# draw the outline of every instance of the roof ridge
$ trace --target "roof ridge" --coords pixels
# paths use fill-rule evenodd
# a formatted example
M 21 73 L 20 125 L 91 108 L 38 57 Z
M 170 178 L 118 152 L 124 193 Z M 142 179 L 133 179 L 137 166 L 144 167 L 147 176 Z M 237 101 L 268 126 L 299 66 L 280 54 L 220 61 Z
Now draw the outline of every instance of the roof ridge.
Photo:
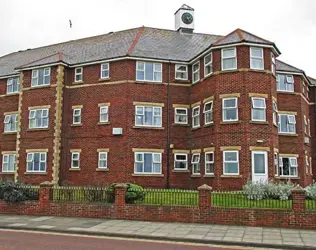
M 130 55 L 134 49 L 143 33 L 145 29 L 144 25 L 143 27 L 139 28 L 139 29 L 135 37 L 135 38 L 132 42 L 129 49 L 128 50 L 127 55 Z
M 242 39 L 242 41 L 246 39 L 244 37 L 243 34 L 243 30 L 239 28 L 238 27 L 235 31 L 239 37 L 241 41 Z
M 239 30 L 245 33 L 247 33 L 247 34 L 252 36 L 258 39 L 260 39 L 264 41 L 270 43 L 274 43 L 270 41 L 265 39 L 253 34 L 254 33 L 251 33 L 242 29 L 238 28 Z
M 225 36 L 221 37 L 221 38 L 214 42 L 214 46 L 215 45 L 224 40 L 238 30 L 236 29 L 234 30 Z

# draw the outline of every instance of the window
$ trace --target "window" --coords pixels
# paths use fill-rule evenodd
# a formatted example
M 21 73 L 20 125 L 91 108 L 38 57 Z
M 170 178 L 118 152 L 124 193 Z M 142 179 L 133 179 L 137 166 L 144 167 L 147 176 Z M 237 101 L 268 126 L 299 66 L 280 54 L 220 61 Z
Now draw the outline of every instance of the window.
M 279 114 L 278 124 L 280 125 L 278 127 L 279 133 L 296 133 L 296 125 L 295 127 L 296 122 L 295 115 L 281 114 Z
M 297 169 L 298 168 L 297 163 L 297 158 L 295 157 L 279 157 L 279 170 L 280 176 L 291 177 L 297 177 L 298 174 Z
M 71 160 L 71 168 L 73 168 L 78 169 L 80 166 L 80 152 L 72 152 L 71 157 L 72 155 Z
M 14 93 L 18 93 L 19 91 L 19 77 L 15 77 L 13 78 L 9 78 L 7 82 L 7 94 Z
M 200 154 L 193 154 L 191 159 L 192 169 L 192 174 L 195 175 L 199 175 L 200 173 Z
M 206 152 L 205 155 L 205 174 L 214 175 L 214 152 Z
M 275 57 L 273 53 L 271 53 L 271 71 L 274 76 L 276 75 L 276 61 Z
M 17 130 L 18 118 L 18 114 L 7 114 L 9 115 L 5 115 L 4 122 L 4 132 L 16 132 Z
M 278 154 L 276 153 L 274 153 L 274 162 L 275 172 L 275 176 L 278 176 L 279 168 L 279 163 Z
M 238 175 L 239 173 L 239 152 L 237 151 L 223 151 L 224 165 L 224 174 L 227 175 Z
M 74 108 L 73 111 L 73 124 L 81 124 L 81 108 Z
M 311 136 L 311 132 L 310 119 L 308 119 L 308 135 Z
M 99 152 L 98 157 L 98 168 L 103 169 L 107 169 L 108 153 L 106 152 Z
M 277 90 L 279 91 L 294 92 L 294 79 L 292 75 L 282 75 L 278 74 L 276 79 L 277 83 Z
M 194 64 L 193 63 L 192 70 L 192 82 L 195 83 L 199 81 L 200 79 L 200 63 L 199 61 L 197 62 Z
M 203 109 L 204 115 L 204 121 L 205 125 L 210 124 L 213 122 L 213 102 L 211 101 L 212 102 L 208 102 L 204 104 L 204 111 Z
M 27 153 L 27 172 L 46 172 L 46 163 L 47 153 L 45 152 L 33 152 L 31 153 Z
M 32 82 L 31 86 L 33 87 L 36 86 L 49 85 L 50 83 L 50 68 L 44 68 L 40 69 L 37 69 L 32 71 Z
M 135 125 L 138 126 L 146 126 L 161 127 L 162 125 L 162 109 L 161 107 L 141 106 L 135 106 Z
M 212 67 L 212 53 L 208 54 L 208 55 L 204 57 L 204 77 L 205 77 L 211 74 L 213 70 Z
M 186 108 L 175 108 L 175 123 L 178 124 L 187 124 L 188 122 L 188 109 Z
M 305 169 L 307 175 L 309 171 L 309 158 L 306 154 L 305 157 Z
M 264 68 L 263 50 L 262 48 L 252 47 L 250 47 L 250 68 L 252 69 L 256 69 L 263 70 Z
M 313 173 L 312 168 L 312 157 L 309 158 L 310 162 L 310 174 L 312 174 Z
M 308 124 L 306 116 L 304 114 L 304 130 L 305 134 L 308 134 Z
M 237 69 L 237 61 L 236 52 L 236 48 L 230 48 L 226 49 L 222 49 L 221 51 L 222 57 L 222 70 L 230 70 Z
M 252 120 L 255 121 L 266 121 L 266 105 L 265 98 L 262 98 L 252 97 Z
M 277 126 L 278 122 L 277 123 L 278 111 L 277 103 L 274 99 L 273 101 L 273 124 Z
M 75 68 L 75 82 L 79 82 L 83 81 L 83 68 L 81 67 L 77 68 Z
M 109 78 L 109 63 L 104 63 L 100 65 L 101 69 L 101 79 L 104 79 Z
M 195 128 L 200 127 L 200 106 L 197 106 L 193 108 L 192 111 L 192 127 Z
M 149 153 L 144 153 L 136 152 L 135 155 L 135 170 L 134 170 L 136 174 L 161 174 L 162 165 L 161 162 L 161 153 L 153 153 L 147 152 Z
M 177 170 L 187 170 L 187 154 L 174 154 L 174 169 Z
M 238 111 L 237 102 L 237 98 L 227 98 L 222 100 L 223 106 L 223 121 L 237 121 L 238 119 Z
M 188 66 L 186 65 L 182 65 L 176 64 L 175 67 L 175 79 L 178 80 L 188 80 Z
M 29 112 L 29 127 L 30 129 L 37 128 L 48 128 L 49 118 L 49 109 L 31 109 Z
M 100 122 L 107 122 L 109 121 L 109 117 L 108 110 L 109 112 L 108 106 L 100 106 Z
M 137 64 L 136 80 L 141 81 L 161 82 L 162 82 L 162 65 L 161 63 L 143 62 L 138 61 Z
M 16 155 L 14 154 L 5 154 L 3 155 L 2 168 L 2 172 L 13 172 L 15 171 Z

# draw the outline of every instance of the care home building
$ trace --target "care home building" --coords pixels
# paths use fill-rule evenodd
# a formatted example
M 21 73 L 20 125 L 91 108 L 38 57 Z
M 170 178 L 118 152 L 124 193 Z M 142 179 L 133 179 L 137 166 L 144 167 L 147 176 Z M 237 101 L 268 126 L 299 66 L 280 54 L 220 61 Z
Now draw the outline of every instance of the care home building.
M 56 184 L 83 185 L 104 185 L 115 182 L 130 182 L 149 187 L 165 187 L 194 188 L 205 183 L 216 189 L 240 189 L 247 180 L 290 180 L 305 186 L 313 182 L 313 167 L 316 159 L 315 136 L 315 80 L 307 76 L 304 71 L 279 60 L 280 51 L 275 44 L 241 29 L 237 29 L 225 36 L 194 33 L 194 9 L 184 4 L 175 14 L 175 30 L 142 27 L 11 53 L 0 58 L 0 114 L 3 118 L 0 127 L 1 177 L 32 184 L 50 181 Z

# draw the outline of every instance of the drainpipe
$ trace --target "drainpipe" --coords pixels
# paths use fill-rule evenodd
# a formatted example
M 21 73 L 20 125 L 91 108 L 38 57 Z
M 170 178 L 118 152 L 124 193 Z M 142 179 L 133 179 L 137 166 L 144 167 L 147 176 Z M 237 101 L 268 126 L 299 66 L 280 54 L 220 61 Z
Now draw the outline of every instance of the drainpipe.
M 170 110 L 169 106 L 170 102 L 170 68 L 171 62 L 169 58 L 168 68 L 168 72 L 167 87 L 167 165 L 166 182 L 166 188 L 169 189 L 170 187 L 170 140 L 171 142 L 170 135 Z

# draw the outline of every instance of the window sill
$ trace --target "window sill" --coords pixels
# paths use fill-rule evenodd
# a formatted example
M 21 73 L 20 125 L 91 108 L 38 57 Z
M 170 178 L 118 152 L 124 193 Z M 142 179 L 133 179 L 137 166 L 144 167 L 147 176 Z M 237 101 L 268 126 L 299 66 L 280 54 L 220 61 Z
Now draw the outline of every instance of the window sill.
M 24 175 L 47 175 L 47 172 L 25 172 Z
M 104 82 L 109 81 L 112 79 L 109 77 L 105 78 L 100 78 L 98 81 L 100 82 Z
M 278 125 L 274 123 L 273 122 L 273 126 L 277 128 L 278 128 Z
M 200 178 L 201 176 L 201 174 L 193 174 L 189 177 L 194 178 Z
M 152 129 L 156 130 L 154 129 L 158 130 L 162 130 L 165 128 L 163 127 L 157 127 L 143 126 L 133 126 L 134 129 Z
M 298 180 L 301 178 L 299 177 L 292 177 L 280 176 L 278 177 L 274 177 L 281 180 L 288 180 L 289 179 L 294 180 Z
M 214 122 L 211 123 L 203 125 L 205 126 L 203 127 L 210 127 L 214 125 Z
M 213 174 L 206 174 L 202 177 L 207 178 L 215 178 L 215 175 Z
M 190 83 L 190 80 L 186 79 L 176 79 L 175 78 L 174 83 Z
M 83 84 L 85 82 L 83 81 L 76 81 L 78 82 L 74 81 L 76 82 L 72 82 L 72 85 Z
M 177 126 L 188 127 L 191 125 L 187 124 L 173 123 L 172 126 Z
M 82 169 L 78 168 L 69 168 L 69 171 L 80 171 Z
M 6 93 L 5 96 L 13 96 L 18 95 L 21 93 L 19 92 L 15 92 L 13 93 Z
M 12 132 L 14 131 L 10 132 L 5 132 L 1 133 L 4 135 L 8 135 L 17 134 L 17 131 Z
M 250 68 L 249 71 L 253 72 L 266 73 L 271 73 L 271 72 L 264 69 L 256 69 Z
M 219 123 L 222 125 L 233 124 L 239 124 L 242 122 L 238 121 L 223 121 Z
M 132 174 L 132 176 L 137 177 L 164 177 L 164 174 Z
M 278 133 L 279 136 L 287 136 L 294 137 L 298 136 L 298 134 L 284 133 Z
M 200 126 L 196 127 L 192 127 L 191 130 L 197 130 L 201 128 Z
M 269 122 L 265 121 L 249 121 L 250 124 L 258 124 L 265 125 L 269 125 Z
M 295 95 L 297 94 L 293 91 L 294 92 L 286 91 L 277 91 L 277 94 L 286 94 Z
M 47 85 L 34 86 L 30 86 L 29 90 L 30 89 L 36 89 L 45 88 L 49 88 L 52 86 L 49 84 Z
M 14 172 L 0 172 L 0 175 L 13 175 L 16 173 Z
M 71 124 L 71 127 L 79 127 L 83 125 L 82 123 L 78 124 Z
M 190 171 L 186 169 L 187 170 L 177 170 L 175 169 L 171 171 L 174 173 L 189 173 Z
M 163 84 L 162 81 L 150 81 L 136 80 L 135 83 L 138 84 Z
M 48 128 L 32 128 L 30 129 L 31 128 L 27 129 L 27 132 L 31 132 L 42 131 L 47 131 L 50 129 Z
M 97 125 L 109 125 L 111 123 L 109 122 L 98 122 Z
M 213 72 L 209 73 L 208 75 L 204 75 L 203 81 L 204 80 L 212 76 L 213 74 Z
M 242 178 L 242 175 L 221 175 L 221 178 Z
M 107 168 L 103 168 L 105 169 L 100 168 L 96 168 L 96 171 L 99 172 L 107 172 L 110 170 Z

